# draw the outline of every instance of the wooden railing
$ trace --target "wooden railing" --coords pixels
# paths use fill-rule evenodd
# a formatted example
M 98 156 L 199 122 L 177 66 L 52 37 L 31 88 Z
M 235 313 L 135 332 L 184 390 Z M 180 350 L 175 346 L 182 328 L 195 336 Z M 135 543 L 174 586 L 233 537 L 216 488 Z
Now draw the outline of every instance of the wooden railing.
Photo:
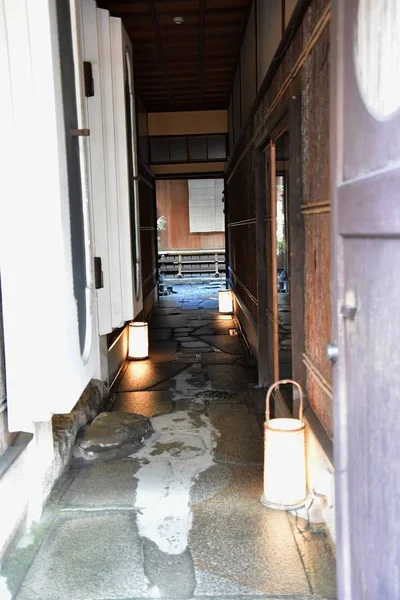
M 164 276 L 173 275 L 179 278 L 191 274 L 202 275 L 213 274 L 216 278 L 220 277 L 221 273 L 225 273 L 225 249 L 213 249 L 199 250 L 193 249 L 191 250 L 179 250 L 159 251 L 159 263 L 160 273 Z

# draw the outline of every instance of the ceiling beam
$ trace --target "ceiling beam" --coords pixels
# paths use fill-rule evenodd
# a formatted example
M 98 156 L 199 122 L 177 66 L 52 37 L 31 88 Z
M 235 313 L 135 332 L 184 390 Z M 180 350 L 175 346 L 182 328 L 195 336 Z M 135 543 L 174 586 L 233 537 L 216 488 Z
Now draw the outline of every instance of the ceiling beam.
M 205 30 L 205 4 L 206 0 L 200 0 L 200 24 L 199 31 L 200 29 L 199 38 L 199 63 L 200 79 L 199 83 L 200 97 L 200 101 L 202 104 L 204 92 L 204 52 Z
M 170 87 L 167 66 L 160 31 L 154 0 L 148 0 L 148 2 L 151 13 L 154 30 L 156 34 L 156 40 L 157 48 L 164 75 L 166 85 L 171 108 L 172 110 L 174 107 L 174 103 Z

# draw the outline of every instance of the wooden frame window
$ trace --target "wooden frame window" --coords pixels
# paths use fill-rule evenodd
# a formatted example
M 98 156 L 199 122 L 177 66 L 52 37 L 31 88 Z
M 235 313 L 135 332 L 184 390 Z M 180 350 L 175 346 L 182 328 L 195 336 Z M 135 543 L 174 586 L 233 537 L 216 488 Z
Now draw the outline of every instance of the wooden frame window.
M 210 135 L 195 135 L 173 136 L 152 136 L 149 138 L 150 142 L 150 164 L 182 163 L 207 162 L 223 161 L 227 160 L 227 134 L 214 134 Z

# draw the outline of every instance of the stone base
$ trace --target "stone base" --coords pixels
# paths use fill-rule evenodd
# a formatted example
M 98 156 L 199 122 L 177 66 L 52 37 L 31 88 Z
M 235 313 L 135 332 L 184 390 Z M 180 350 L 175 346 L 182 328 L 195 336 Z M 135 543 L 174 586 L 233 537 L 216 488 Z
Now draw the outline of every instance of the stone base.
M 91 424 L 77 439 L 73 452 L 71 466 L 76 469 L 89 464 L 95 464 L 127 457 L 140 447 L 144 441 L 154 432 L 149 419 L 141 415 L 119 412 L 103 412 L 95 418 Z
M 55 457 L 60 462 L 61 470 L 67 466 L 71 458 L 72 449 L 78 433 L 103 410 L 107 401 L 106 392 L 106 387 L 101 381 L 93 380 L 86 387 L 76 405 L 70 413 L 54 415 L 52 420 L 54 451 Z

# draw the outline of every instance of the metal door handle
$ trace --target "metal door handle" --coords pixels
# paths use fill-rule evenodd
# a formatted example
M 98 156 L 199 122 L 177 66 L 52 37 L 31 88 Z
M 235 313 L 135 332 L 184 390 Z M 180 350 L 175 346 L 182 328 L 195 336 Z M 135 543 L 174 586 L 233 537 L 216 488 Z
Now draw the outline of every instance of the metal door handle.
M 339 350 L 337 344 L 333 343 L 329 343 L 326 347 L 326 355 L 328 360 L 332 362 L 336 362 L 337 358 L 338 360 Z
M 89 129 L 85 129 L 73 128 L 75 129 L 71 129 L 71 135 L 74 137 L 86 137 L 90 135 L 90 131 Z
M 357 307 L 345 304 L 341 306 L 340 312 L 341 316 L 345 319 L 354 320 L 357 311 Z

